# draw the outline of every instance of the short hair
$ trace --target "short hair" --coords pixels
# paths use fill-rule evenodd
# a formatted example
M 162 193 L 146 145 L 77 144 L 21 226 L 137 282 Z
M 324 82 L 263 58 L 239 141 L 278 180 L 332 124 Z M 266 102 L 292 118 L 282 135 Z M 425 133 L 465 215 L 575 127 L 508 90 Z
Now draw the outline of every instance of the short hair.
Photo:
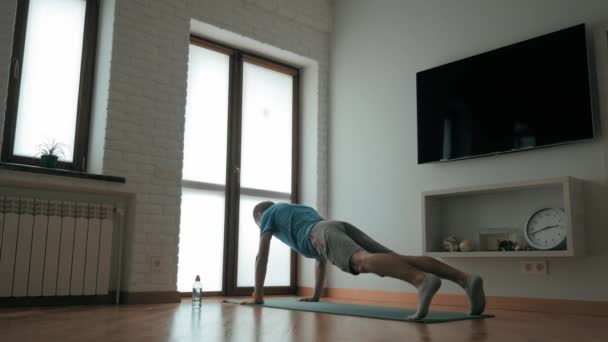
M 265 211 L 273 205 L 274 205 L 274 202 L 270 201 L 264 201 L 259 203 L 254 207 L 253 212 L 253 217 L 255 221 L 259 213 L 260 217 L 261 217 Z

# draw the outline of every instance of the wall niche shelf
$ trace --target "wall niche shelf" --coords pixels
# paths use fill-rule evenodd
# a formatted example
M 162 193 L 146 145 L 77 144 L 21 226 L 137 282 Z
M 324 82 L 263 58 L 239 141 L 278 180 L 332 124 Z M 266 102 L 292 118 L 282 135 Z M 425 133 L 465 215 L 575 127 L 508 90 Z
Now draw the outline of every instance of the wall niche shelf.
M 422 192 L 423 255 L 441 258 L 461 258 L 564 257 L 581 256 L 585 254 L 584 217 L 582 191 L 583 181 L 572 177 L 553 178 L 468 187 Z M 532 214 L 540 209 L 551 207 L 564 208 L 567 231 L 566 245 L 558 250 L 532 250 L 512 251 L 480 250 L 480 232 L 504 231 L 508 230 L 517 234 L 517 240 L 520 244 L 525 241 L 523 234 L 525 224 Z M 448 252 L 443 249 L 442 242 L 447 236 L 455 236 L 460 240 L 473 240 L 476 249 L 469 252 Z

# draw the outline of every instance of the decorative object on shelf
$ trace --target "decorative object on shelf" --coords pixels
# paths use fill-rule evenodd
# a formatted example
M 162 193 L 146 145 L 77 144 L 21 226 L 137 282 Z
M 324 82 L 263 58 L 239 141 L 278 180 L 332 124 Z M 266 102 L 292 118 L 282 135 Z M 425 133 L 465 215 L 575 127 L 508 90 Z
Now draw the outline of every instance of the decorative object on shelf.
M 565 210 L 561 208 L 545 208 L 537 210 L 529 217 L 524 226 L 523 234 L 527 243 L 535 249 L 542 250 L 565 249 L 567 237 L 567 230 Z
M 454 236 L 447 236 L 442 242 L 442 244 L 444 251 L 455 252 L 459 251 L 459 239 Z
M 484 251 L 495 251 L 499 250 L 499 242 L 507 240 L 513 242 L 518 242 L 518 230 L 511 228 L 487 228 L 479 231 L 479 250 Z
M 528 245 L 524 242 L 523 241 L 519 241 L 515 244 L 514 249 L 514 251 L 523 251 L 530 250 Z
M 475 246 L 474 241 L 470 240 L 464 240 L 460 242 L 459 247 L 460 251 L 465 252 L 470 252 L 475 250 Z
M 60 142 L 56 142 L 54 139 L 50 142 L 46 142 L 38 146 L 40 158 L 40 166 L 48 168 L 56 168 L 59 158 L 60 157 L 64 157 L 64 149 L 68 149 L 66 145 Z
M 500 251 L 515 251 L 518 245 L 516 241 L 508 240 L 498 240 L 497 243 L 498 243 L 498 247 L 497 250 Z

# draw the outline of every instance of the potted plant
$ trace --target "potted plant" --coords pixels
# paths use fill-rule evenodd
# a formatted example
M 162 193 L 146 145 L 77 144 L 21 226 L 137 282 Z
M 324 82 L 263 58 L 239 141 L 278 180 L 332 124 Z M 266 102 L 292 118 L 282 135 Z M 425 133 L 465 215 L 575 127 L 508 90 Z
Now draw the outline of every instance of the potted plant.
M 40 145 L 39 144 L 40 164 L 42 167 L 51 168 L 55 168 L 60 157 L 64 157 L 64 149 L 68 147 L 63 143 L 52 140 L 52 142 L 46 142 Z

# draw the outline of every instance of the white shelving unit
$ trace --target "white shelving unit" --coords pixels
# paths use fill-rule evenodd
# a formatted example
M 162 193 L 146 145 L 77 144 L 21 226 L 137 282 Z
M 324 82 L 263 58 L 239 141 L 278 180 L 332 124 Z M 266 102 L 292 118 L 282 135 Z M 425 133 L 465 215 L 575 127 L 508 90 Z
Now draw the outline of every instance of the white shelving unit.
M 423 254 L 434 257 L 451 258 L 565 257 L 582 256 L 585 252 L 584 229 L 584 217 L 582 193 L 582 181 L 572 177 L 561 177 L 546 179 L 468 187 L 422 192 Z M 479 251 L 479 232 L 495 229 L 511 229 L 518 232 L 519 240 L 523 240 L 523 228 L 528 219 L 536 210 L 548 207 L 559 207 L 565 210 L 567 226 L 567 241 L 565 249 L 542 251 Z M 476 251 L 466 252 L 447 252 L 442 250 L 442 239 L 453 234 L 461 240 L 467 239 L 475 241 Z

